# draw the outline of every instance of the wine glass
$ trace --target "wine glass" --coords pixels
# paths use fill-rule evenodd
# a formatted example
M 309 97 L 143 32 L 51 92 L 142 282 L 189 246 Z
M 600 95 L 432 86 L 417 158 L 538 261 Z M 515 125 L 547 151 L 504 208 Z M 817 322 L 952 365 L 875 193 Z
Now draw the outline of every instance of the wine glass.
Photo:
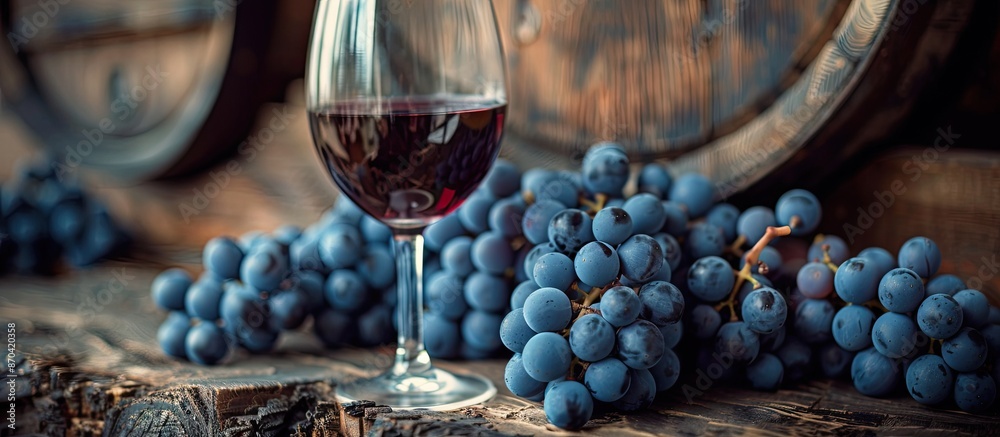
M 320 0 L 317 6 L 310 43 L 307 71 L 307 102 L 313 139 L 320 157 L 339 189 L 370 215 L 393 228 L 398 295 L 397 314 L 398 341 L 393 367 L 381 375 L 342 384 L 336 389 L 340 401 L 368 400 L 399 408 L 452 409 L 487 401 L 497 392 L 493 384 L 482 376 L 447 372 L 432 365 L 423 343 L 422 271 L 423 245 L 422 229 L 454 211 L 474 191 L 497 157 L 507 103 L 505 62 L 492 2 L 477 0 Z

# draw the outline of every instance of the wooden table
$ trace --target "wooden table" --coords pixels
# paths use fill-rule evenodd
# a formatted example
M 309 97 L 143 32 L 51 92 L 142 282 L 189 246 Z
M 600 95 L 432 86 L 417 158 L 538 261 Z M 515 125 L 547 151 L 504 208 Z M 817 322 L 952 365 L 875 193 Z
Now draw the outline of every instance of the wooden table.
M 564 432 L 547 425 L 540 405 L 512 397 L 501 380 L 505 360 L 441 363 L 442 367 L 467 369 L 490 376 L 501 393 L 485 405 L 439 414 L 401 411 L 356 417 L 343 414 L 330 393 L 338 381 L 359 376 L 388 361 L 392 350 L 327 350 L 308 332 L 284 335 L 275 353 L 256 357 L 239 351 L 226 366 L 205 367 L 168 359 L 159 352 L 154 336 L 164 314 L 155 308 L 147 292 L 153 277 L 166 266 L 180 266 L 198 272 L 200 245 L 216 234 L 237 235 L 251 229 L 270 230 L 285 221 L 304 225 L 314 221 L 336 195 L 312 155 L 305 117 L 300 107 L 295 106 L 293 124 L 253 160 L 232 159 L 241 169 L 195 214 L 184 217 L 180 204 L 190 203 L 228 163 L 191 179 L 137 185 L 94 180 L 98 192 L 140 239 L 129 259 L 111 261 L 89 269 L 65 272 L 53 278 L 0 277 L 0 323 L 16 323 L 17 355 L 16 434 L 103 435 L 333 435 L 366 431 L 381 435 L 532 435 Z M 864 398 L 846 381 L 817 380 L 773 393 L 757 392 L 717 383 L 689 401 L 683 394 L 679 386 L 659 398 L 651 409 L 633 415 L 599 410 L 583 432 L 601 435 L 800 434 L 1000 434 L 1000 414 L 975 415 L 920 406 L 904 395 L 889 399 Z M 929 178 L 909 184 L 912 193 L 926 192 L 926 183 L 942 183 L 941 170 L 960 181 L 987 180 L 978 192 L 982 201 L 967 214 L 958 200 L 949 204 L 955 225 L 917 217 L 900 227 L 898 219 L 926 207 L 927 196 L 905 196 L 852 247 L 854 252 L 875 241 L 891 247 L 908 232 L 937 232 L 955 238 L 939 239 L 947 259 L 971 260 L 946 264 L 944 270 L 968 277 L 977 273 L 978 257 L 997 253 L 1000 212 L 997 156 L 969 160 L 965 152 L 955 151 L 934 162 Z M 874 162 L 843 186 L 869 190 L 872 181 L 891 180 L 903 158 L 890 157 Z M 823 228 L 837 232 L 843 220 L 853 220 L 854 203 L 863 201 L 842 191 L 827 193 L 833 203 Z M 0 117 L 0 127 L 10 141 L 0 146 L 3 157 L 25 154 L 30 140 L 11 119 Z M 0 160 L 0 179 L 7 179 L 13 159 Z M 984 278 L 988 290 L 996 291 L 997 278 Z M 956 164 L 965 171 L 945 171 Z M 11 435 L 9 428 L 0 428 L 0 435 Z M 125 283 L 120 291 L 113 281 Z

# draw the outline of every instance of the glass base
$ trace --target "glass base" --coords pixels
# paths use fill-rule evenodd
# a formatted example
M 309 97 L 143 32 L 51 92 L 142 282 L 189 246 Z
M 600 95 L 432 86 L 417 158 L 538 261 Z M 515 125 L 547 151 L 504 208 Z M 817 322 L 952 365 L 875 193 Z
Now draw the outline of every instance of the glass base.
M 408 374 L 397 376 L 387 373 L 371 378 L 357 380 L 336 386 L 337 400 L 343 403 L 364 400 L 373 401 L 380 405 L 386 405 L 394 409 L 422 409 L 439 411 L 456 409 L 484 402 L 494 397 L 498 390 L 491 381 L 481 376 L 472 374 L 456 374 L 435 368 L 431 369 L 418 375 Z

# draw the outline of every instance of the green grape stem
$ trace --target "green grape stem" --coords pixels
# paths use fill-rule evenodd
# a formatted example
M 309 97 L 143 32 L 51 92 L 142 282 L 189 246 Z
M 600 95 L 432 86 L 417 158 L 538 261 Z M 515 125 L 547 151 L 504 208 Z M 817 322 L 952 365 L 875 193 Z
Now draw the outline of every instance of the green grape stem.
M 594 197 L 596 198 L 592 201 L 582 196 L 579 199 L 579 203 L 583 206 L 587 207 L 587 211 L 588 215 L 593 216 L 599 211 L 604 208 L 606 203 L 609 198 L 607 194 L 601 193 L 597 193 Z

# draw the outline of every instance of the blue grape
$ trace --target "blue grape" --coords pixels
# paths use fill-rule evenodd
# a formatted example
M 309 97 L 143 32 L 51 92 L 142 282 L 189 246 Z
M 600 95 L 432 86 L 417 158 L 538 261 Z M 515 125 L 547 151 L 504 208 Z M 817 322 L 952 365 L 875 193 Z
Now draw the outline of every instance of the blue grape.
M 187 292 L 193 281 L 190 275 L 184 270 L 177 268 L 171 268 L 160 273 L 153 281 L 151 285 L 151 293 L 154 303 L 161 308 L 168 310 L 174 310 L 181 311 L 185 310 L 185 297 Z
M 693 263 L 688 273 L 687 282 L 689 290 L 698 298 L 707 302 L 716 302 L 720 301 L 730 294 L 735 284 L 735 279 L 730 264 L 721 258 L 712 256 L 699 259 Z
M 223 290 L 221 284 L 212 279 L 205 278 L 196 282 L 189 288 L 185 297 L 185 308 L 189 316 L 208 321 L 213 321 L 219 318 L 219 309 L 223 294 Z
M 669 282 L 654 281 L 642 286 L 639 291 L 638 297 L 641 304 L 641 317 L 660 327 L 680 321 L 683 315 L 685 303 L 683 295 L 678 288 Z
M 505 237 L 510 238 L 522 234 L 522 220 L 525 213 L 525 207 L 521 198 L 510 198 L 503 199 L 495 203 L 490 210 L 488 220 L 490 228 L 494 231 L 499 233 Z
M 659 361 L 665 350 L 663 338 L 658 327 L 650 322 L 639 319 L 619 329 L 617 333 L 617 357 L 630 368 L 639 369 L 648 369 Z
M 738 208 L 728 203 L 719 203 L 712 207 L 708 212 L 706 216 L 706 222 L 719 228 L 723 232 L 724 242 L 733 242 L 738 235 L 737 230 L 737 224 L 740 214 L 740 212 Z
M 333 271 L 327 279 L 325 284 L 324 291 L 327 302 L 332 308 L 347 312 L 355 312 L 361 310 L 367 301 L 367 289 L 363 278 L 354 271 L 345 269 L 339 269 Z
M 869 247 L 858 253 L 858 257 L 869 259 L 871 267 L 876 269 L 879 274 L 878 276 L 882 277 L 890 271 L 897 267 L 897 262 L 895 257 L 885 249 L 878 247 Z
M 509 270 L 505 270 L 505 276 L 510 273 L 514 282 L 522 282 L 531 278 L 531 276 L 526 273 L 523 267 L 526 259 L 533 247 L 527 244 L 525 244 L 515 251 L 514 260 Z
M 922 404 L 929 405 L 936 405 L 944 402 L 952 395 L 955 376 L 953 372 L 945 363 L 941 356 L 935 355 L 924 355 L 915 359 L 908 368 L 905 375 L 906 388 L 913 399 Z
M 449 319 L 434 313 L 424 313 L 423 323 L 424 337 L 424 345 L 429 355 L 435 358 L 449 358 L 458 356 L 460 347 L 462 343 L 461 334 L 461 328 L 455 320 Z
M 357 327 L 352 316 L 331 308 L 327 308 L 316 315 L 314 321 L 314 331 L 323 343 L 330 347 L 336 347 L 355 343 L 358 336 L 358 332 Z M 458 333 L 457 327 L 453 332 Z
M 953 369 L 958 372 L 972 372 L 984 365 L 986 361 L 988 353 L 988 347 L 986 340 L 980 332 L 973 328 L 966 327 L 961 329 L 958 333 L 944 341 L 942 344 L 941 354 L 945 362 Z
M 185 352 L 189 360 L 198 364 L 205 365 L 212 365 L 217 363 L 227 356 L 229 352 L 229 345 L 226 340 L 225 335 L 221 328 L 212 323 L 207 323 L 203 322 L 191 328 L 188 332 L 185 341 Z
M 654 238 L 660 246 L 666 262 L 670 266 L 671 270 L 675 270 L 680 267 L 682 256 L 682 252 L 679 244 L 675 238 L 669 234 L 665 233 L 658 233 L 653 236 Z
M 954 296 L 958 292 L 967 289 L 966 284 L 957 276 L 950 274 L 942 274 L 930 279 L 925 286 L 925 298 L 935 294 L 940 294 L 942 293 Z
M 994 324 L 989 324 L 979 330 L 986 342 L 989 356 L 995 359 L 1000 357 L 1000 325 Z
M 627 392 L 630 386 L 629 367 L 616 358 L 606 358 L 599 361 L 593 362 L 589 365 L 584 376 L 584 384 L 589 391 L 593 398 L 603 402 L 613 402 L 623 397 Z
M 475 193 L 454 213 L 446 216 L 440 220 L 428 226 L 423 232 L 425 247 L 429 251 L 439 252 L 448 241 L 465 234 L 467 229 L 460 219 L 462 212 L 465 208 L 472 208 L 469 204 L 471 199 L 477 196 Z M 487 213 L 489 206 L 493 204 L 493 199 L 488 199 L 485 206 Z M 468 231 L 478 233 L 486 230 L 475 231 L 469 228 Z M 484 217 L 482 226 L 486 227 L 486 220 Z
M 549 239 L 560 252 L 569 254 L 574 253 L 581 248 L 587 243 L 594 240 L 592 228 L 592 219 L 583 211 L 576 209 L 566 209 L 555 215 L 549 223 L 548 232 Z
M 605 292 L 601 299 L 600 311 L 603 318 L 616 328 L 627 325 L 635 321 L 641 312 L 642 308 L 641 302 L 635 291 L 628 287 L 622 286 L 617 286 L 609 289 Z
M 369 346 L 386 345 L 395 342 L 396 338 L 395 331 L 394 309 L 388 305 L 382 304 L 378 304 L 369 308 L 358 316 L 357 320 L 359 333 L 359 338 L 361 346 Z
M 959 373 L 956 377 L 954 387 L 954 398 L 957 405 L 964 411 L 972 413 L 988 412 L 996 398 L 996 382 L 990 375 L 983 371 L 973 373 Z
M 240 277 L 240 268 L 244 255 L 237 242 L 229 237 L 217 237 L 212 239 L 205 245 L 202 258 L 205 268 L 217 277 L 221 279 L 234 279 Z
M 268 327 L 262 327 L 260 328 L 249 328 L 236 331 L 236 336 L 239 341 L 239 344 L 252 353 L 265 353 L 271 351 L 276 343 L 279 335 L 279 332 Z
M 840 309 L 834 317 L 832 327 L 832 335 L 837 345 L 849 351 L 858 351 L 868 348 L 872 346 L 872 330 L 876 319 L 874 313 L 869 309 L 863 306 L 857 305 L 849 305 Z
M 485 232 L 476 237 L 471 246 L 471 259 L 473 264 L 478 270 L 496 275 L 500 275 L 513 265 L 514 257 L 514 253 L 508 241 L 500 234 L 496 232 Z
M 638 188 L 640 192 L 650 193 L 660 198 L 664 198 L 669 194 L 673 179 L 670 174 L 664 166 L 656 163 L 648 163 L 642 167 L 638 179 Z
M 325 266 L 330 269 L 348 268 L 354 264 L 363 246 L 363 241 L 361 235 L 355 227 L 345 224 L 337 224 L 330 225 L 321 235 L 318 247 L 321 258 Z M 267 261 L 259 257 L 262 251 L 254 249 L 248 253 L 243 265 L 243 270 L 247 269 L 248 263 L 255 259 L 260 262 Z
M 270 304 L 272 323 L 275 327 L 286 330 L 292 330 L 296 329 L 302 325 L 310 310 L 308 306 L 309 299 L 305 293 L 295 288 L 293 288 L 276 294 L 270 298 Z
M 796 308 L 795 328 L 798 335 L 804 342 L 812 344 L 828 341 L 832 336 L 832 321 L 834 317 L 834 309 L 831 303 L 826 300 L 819 300 L 807 299 Z
M 475 272 L 467 278 L 464 284 L 463 291 L 463 295 L 468 306 L 474 309 L 487 312 L 501 312 L 506 308 L 510 300 L 510 291 L 504 278 L 481 272 Z
M 567 340 L 560 335 L 552 332 L 542 332 L 532 337 L 526 344 L 522 353 L 523 364 L 527 373 L 533 378 L 542 382 L 547 382 L 555 380 L 566 375 L 571 363 L 572 353 Z
M 447 272 L 440 272 L 432 277 L 426 288 L 426 304 L 430 311 L 451 320 L 459 320 L 466 312 L 468 305 L 464 297 L 464 283 L 462 279 Z
M 963 314 L 963 323 L 967 326 L 978 328 L 985 326 L 989 323 L 989 316 L 990 308 L 989 303 L 986 297 L 982 292 L 972 289 L 968 289 L 957 292 L 953 296 L 954 300 L 961 306 Z
M 276 289 L 284 278 L 290 273 L 287 256 L 283 254 L 278 243 L 270 242 L 259 243 L 250 251 L 244 259 L 240 269 L 240 280 L 260 291 L 268 291 Z M 351 254 L 352 260 L 356 259 L 357 252 Z
M 393 237 L 391 228 L 372 216 L 365 215 L 360 222 L 359 229 L 363 239 L 366 243 L 385 244 L 391 241 Z
M 442 268 L 458 277 L 466 277 L 474 271 L 475 267 L 472 262 L 471 253 L 472 239 L 467 236 L 459 236 L 447 242 L 442 248 L 440 256 Z
M 499 331 L 503 319 L 503 315 L 496 314 L 477 310 L 473 310 L 465 315 L 462 321 L 461 326 L 462 337 L 465 344 L 481 351 L 496 351 L 503 345 L 499 335 Z
M 830 257 L 830 261 L 835 265 L 840 265 L 850 257 L 850 251 L 845 241 L 841 238 L 834 235 L 827 235 L 822 238 L 817 239 L 810 247 L 807 256 L 809 261 L 824 261 L 824 255 L 822 247 L 826 245 L 830 246 L 828 252 Z
M 293 270 L 302 271 L 313 271 L 326 273 L 328 270 L 322 260 L 319 249 L 319 231 L 313 232 L 308 232 L 290 244 L 289 249 L 290 266 Z
M 524 346 L 527 342 L 535 333 L 527 324 L 524 318 L 522 308 L 517 308 L 508 313 L 501 322 L 499 333 L 502 342 L 508 349 L 516 353 L 522 352 Z M 570 343 L 572 347 L 572 335 L 571 333 Z
M 468 198 L 456 212 L 457 221 L 463 229 L 476 234 L 483 233 L 489 229 L 489 219 L 492 206 L 496 203 L 496 199 L 485 191 L 477 190 Z M 448 233 L 451 238 L 461 234 L 456 228 L 455 224 L 448 224 L 453 229 Z M 449 238 L 441 240 L 441 244 L 451 239 Z
M 686 205 L 689 215 L 695 218 L 703 216 L 714 203 L 714 197 L 715 191 L 714 186 L 708 178 L 698 173 L 687 173 L 677 178 L 672 185 L 669 197 L 671 200 Z
M 748 363 L 753 361 L 757 358 L 760 348 L 760 343 L 758 334 L 749 329 L 746 323 L 742 322 L 730 322 L 723 325 L 718 331 L 715 346 L 715 352 L 724 357 L 731 357 L 735 362 L 742 363 Z
M 814 194 L 808 191 L 800 189 L 792 189 L 781 196 L 777 202 L 775 209 L 775 216 L 779 226 L 792 225 L 792 217 L 798 217 L 800 221 L 797 226 L 792 226 L 791 229 L 793 236 L 805 236 L 810 234 L 818 227 L 822 214 L 821 204 Z
M 575 275 L 583 282 L 601 287 L 615 280 L 618 276 L 620 268 L 620 261 L 616 250 L 606 243 L 599 241 L 594 241 L 584 245 L 576 255 L 573 262 Z M 536 265 L 536 271 L 545 257 L 543 256 Z M 559 256 L 566 257 L 560 254 Z
M 769 353 L 761 353 L 754 362 L 748 365 L 746 369 L 746 375 L 753 388 L 760 390 L 774 391 L 780 387 L 784 377 L 784 368 L 782 363 L 778 357 Z
M 594 237 L 598 240 L 609 244 L 613 246 L 620 244 L 633 234 L 633 222 L 631 216 L 625 209 L 614 207 L 605 207 L 597 212 L 594 217 L 592 223 L 592 229 Z
M 558 252 L 554 244 L 550 242 L 546 242 L 535 246 L 529 250 L 523 261 L 522 269 L 526 275 L 527 278 L 533 278 L 534 267 L 540 257 L 548 253 Z
M 611 324 L 599 315 L 595 314 L 586 314 L 575 321 L 570 329 L 569 338 L 569 344 L 573 353 L 582 360 L 590 362 L 601 360 L 608 356 L 614 348 L 616 336 L 615 331 Z
M 621 275 L 631 281 L 638 283 L 644 283 L 653 277 L 663 265 L 664 257 L 658 243 L 652 237 L 642 234 L 635 234 L 618 247 L 618 254 L 621 265 Z
M 808 345 L 794 337 L 790 337 L 784 343 L 775 353 L 779 358 L 784 366 L 786 380 L 790 382 L 798 382 L 808 375 L 813 368 L 811 361 L 812 359 L 812 352 Z
M 65 246 L 70 246 L 75 242 L 82 238 L 86 223 L 85 208 L 82 201 L 64 201 L 54 205 L 49 214 L 49 233 L 54 240 Z M 39 231 L 31 231 L 34 233 Z
M 916 346 L 919 339 L 917 326 L 909 316 L 902 314 L 889 312 L 881 315 L 875 322 L 872 328 L 872 341 L 877 351 L 890 358 L 901 358 L 909 355 Z
M 710 223 L 696 223 L 689 231 L 686 242 L 688 251 L 693 258 L 700 258 L 708 256 L 719 256 L 723 254 L 725 247 L 725 239 L 722 230 Z
M 574 263 L 568 256 L 558 252 L 544 254 L 536 261 L 532 277 L 537 284 L 541 287 L 550 287 L 562 290 L 567 290 L 576 278 Z
M 185 344 L 186 338 L 190 328 L 191 320 L 187 314 L 177 311 L 171 311 L 157 331 L 157 341 L 164 353 L 171 356 L 184 359 L 186 358 Z
M 671 282 L 673 278 L 673 273 L 671 267 L 665 259 L 660 268 L 654 276 L 649 280 L 650 282 L 654 281 Z M 622 278 L 623 286 L 627 281 L 631 287 L 632 286 L 631 282 L 626 278 Z
M 689 319 L 694 337 L 701 340 L 709 339 L 714 337 L 722 323 L 720 313 L 709 305 L 699 304 L 692 311 Z
M 821 367 L 825 376 L 829 378 L 837 378 L 849 374 L 851 365 L 854 357 L 854 353 L 843 349 L 835 344 L 827 344 L 821 348 L 818 355 Z
M 889 358 L 881 354 L 874 348 L 869 348 L 857 353 L 852 361 L 851 376 L 857 391 L 866 396 L 879 397 L 888 395 L 894 390 L 898 383 L 900 376 L 900 367 Z
M 541 200 L 536 202 L 527 208 L 522 218 L 522 225 L 523 233 L 527 240 L 533 244 L 539 244 L 548 241 L 548 229 L 551 219 L 562 210 L 566 209 L 565 205 L 555 200 Z
M 762 238 L 765 234 L 767 226 L 777 226 L 775 215 L 771 209 L 763 206 L 754 206 L 744 211 L 740 216 L 737 222 L 737 233 L 746 237 L 746 243 L 752 246 Z
M 906 241 L 900 249 L 897 256 L 899 266 L 911 269 L 923 278 L 929 278 L 935 274 L 939 268 L 941 263 L 941 254 L 936 244 L 933 240 L 923 237 L 915 237 Z
M 672 323 L 659 327 L 664 340 L 665 349 L 672 349 L 678 345 L 683 336 L 684 328 L 684 323 L 680 322 Z
M 772 333 L 760 335 L 761 350 L 766 351 L 775 351 L 783 345 L 786 338 L 786 333 L 787 331 L 785 326 L 784 326 L 772 332 Z
M 875 268 L 869 268 L 870 261 L 866 258 L 855 257 L 843 262 L 834 275 L 834 285 L 838 296 L 846 302 L 857 304 L 861 304 L 876 298 L 878 294 L 878 286 L 881 278 Z
M 367 282 L 372 288 L 385 288 L 393 284 L 396 278 L 395 263 L 395 259 L 389 248 L 383 245 L 377 244 L 371 244 L 366 247 L 363 252 L 363 257 L 356 266 L 357 271 Z
M 664 225 L 666 218 L 666 214 L 661 204 L 660 199 L 651 194 L 645 193 L 641 193 L 633 196 L 626 200 L 622 209 L 626 211 L 632 222 L 632 233 L 637 234 L 652 234 L 658 232 Z
M 482 186 L 496 198 L 503 198 L 518 192 L 521 184 L 521 173 L 515 164 L 503 159 L 497 159 L 492 167 L 482 182 Z
M 602 193 L 614 196 L 619 195 L 629 178 L 629 160 L 621 146 L 613 143 L 600 143 L 591 147 L 585 155 L 582 164 L 583 187 L 591 193 Z
M 572 315 L 571 302 L 564 292 L 555 288 L 546 287 L 538 289 L 526 298 L 523 308 L 524 317 L 529 327 L 536 332 L 554 332 L 564 329 L 570 322 Z
M 988 319 L 990 324 L 996 324 L 1000 325 L 1000 308 L 991 305 L 989 309 L 989 315 Z
M 787 305 L 781 294 L 772 288 L 762 287 L 750 293 L 742 303 L 741 312 L 742 317 L 749 329 L 760 334 L 769 334 L 784 326 L 787 313 Z
M 656 391 L 656 382 L 650 371 L 646 369 L 637 369 L 631 368 L 629 372 L 630 386 L 625 396 L 612 403 L 617 409 L 628 412 L 641 410 L 649 407 L 655 399 Z
M 538 184 L 537 188 L 530 190 L 534 197 L 535 201 L 554 200 L 564 205 L 568 208 L 576 208 L 579 204 L 579 187 L 574 179 L 568 175 L 557 172 L 548 172 L 540 181 L 536 182 Z
M 878 287 L 878 294 L 879 300 L 884 307 L 890 311 L 898 313 L 908 313 L 916 310 L 924 299 L 924 287 L 921 279 L 914 271 L 904 268 L 897 268 L 890 271 L 882 277 Z
M 527 297 L 536 290 L 540 288 L 533 280 L 529 279 L 518 284 L 514 289 L 511 295 L 510 305 L 512 309 L 522 308 Z
M 649 370 L 655 381 L 656 385 L 656 391 L 661 392 L 665 391 L 673 387 L 680 375 L 681 365 L 679 357 L 671 349 L 665 349 L 663 355 L 659 361 Z
M 689 217 L 688 210 L 680 203 L 673 201 L 663 201 L 661 204 L 664 210 L 665 218 L 664 224 L 661 231 L 669 234 L 674 237 L 680 237 L 686 235 L 688 227 Z
M 925 299 L 918 308 L 917 315 L 917 322 L 920 329 L 928 336 L 935 339 L 944 339 L 956 334 L 963 325 L 964 317 L 962 308 L 954 298 L 946 294 L 935 294 Z
M 575 381 L 565 381 L 555 385 L 546 393 L 543 408 L 549 422 L 557 427 L 569 430 L 578 430 L 583 427 L 590 418 L 593 412 L 593 398 L 585 386 Z
M 796 276 L 796 284 L 804 296 L 813 299 L 823 299 L 833 292 L 834 286 L 834 273 L 826 264 L 819 262 L 809 262 L 800 268 Z
M 522 397 L 530 397 L 542 393 L 545 389 L 547 383 L 538 381 L 528 375 L 524 368 L 521 353 L 515 353 L 508 362 L 505 367 L 504 378 L 505 383 L 508 388 L 515 396 Z
M 342 220 L 342 222 L 357 225 L 366 214 L 361 208 L 346 196 L 338 196 L 332 209 L 327 213 Z

